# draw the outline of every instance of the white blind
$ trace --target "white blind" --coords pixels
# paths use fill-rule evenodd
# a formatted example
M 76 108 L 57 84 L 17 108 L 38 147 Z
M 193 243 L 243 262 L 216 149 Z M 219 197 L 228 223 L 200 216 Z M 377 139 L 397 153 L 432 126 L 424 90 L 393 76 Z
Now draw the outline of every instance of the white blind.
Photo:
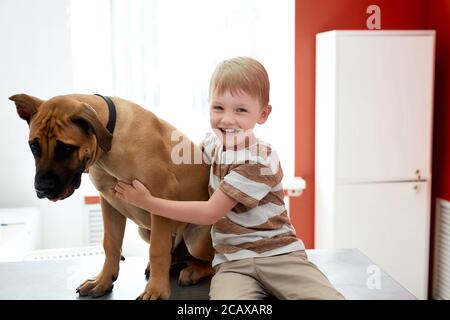
M 96 0 L 73 0 L 71 10 L 74 69 L 74 86 L 77 91 L 116 95 L 133 101 L 147 108 L 174 125 L 196 142 L 200 141 L 210 129 L 207 98 L 210 77 L 217 63 L 237 55 L 255 57 L 267 68 L 271 83 L 271 102 L 273 110 L 268 122 L 256 130 L 259 137 L 272 144 L 278 151 L 285 176 L 293 176 L 294 164 L 294 1 L 248 0 L 151 0 Z

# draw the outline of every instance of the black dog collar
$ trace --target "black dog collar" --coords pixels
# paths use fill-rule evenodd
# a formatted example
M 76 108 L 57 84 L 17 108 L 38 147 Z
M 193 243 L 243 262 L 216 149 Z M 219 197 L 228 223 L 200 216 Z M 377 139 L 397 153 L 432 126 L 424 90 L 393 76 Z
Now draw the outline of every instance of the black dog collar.
M 94 94 L 104 99 L 108 106 L 109 112 L 109 119 L 106 127 L 108 131 L 112 134 L 113 134 L 116 122 L 116 108 L 113 102 L 109 97 L 100 95 L 101 94 Z

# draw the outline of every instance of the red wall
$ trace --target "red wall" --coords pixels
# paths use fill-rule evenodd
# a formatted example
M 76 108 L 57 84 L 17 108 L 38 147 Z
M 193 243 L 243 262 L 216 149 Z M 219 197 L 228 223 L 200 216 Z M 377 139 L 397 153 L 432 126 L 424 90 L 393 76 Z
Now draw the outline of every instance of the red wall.
M 300 198 L 291 198 L 291 216 L 299 237 L 303 239 L 307 248 L 314 248 L 314 149 L 315 73 L 315 33 L 336 29 L 366 29 L 366 8 L 372 4 L 377 4 L 381 9 L 381 29 L 435 29 L 437 33 L 436 46 L 434 119 L 433 132 L 433 145 L 431 223 L 430 263 L 430 271 L 433 269 L 433 261 L 435 201 L 437 197 L 450 201 L 450 25 L 450 0 L 417 1 L 399 0 L 370 1 L 362 0 L 296 0 L 295 53 L 296 58 L 295 65 L 296 116 L 295 174 L 306 179 L 307 183 L 307 188 Z M 430 283 L 432 276 L 430 272 Z
M 436 43 L 436 59 L 435 82 L 434 138 L 433 144 L 434 148 L 433 157 L 433 199 L 439 197 L 450 201 L 450 59 L 450 0 L 434 0 L 430 1 L 429 20 L 429 24 L 431 28 L 436 29 L 437 36 Z
M 436 54 L 435 77 L 435 99 L 433 141 L 433 168 L 431 221 L 430 262 L 430 271 L 433 271 L 434 244 L 435 199 L 438 197 L 450 201 L 450 100 L 450 28 L 448 24 L 450 20 L 450 1 L 446 0 L 435 0 L 430 1 L 429 18 L 429 23 L 430 27 L 436 30 Z M 430 272 L 430 279 L 429 283 L 432 284 L 432 272 Z
M 404 0 L 341 0 L 337 1 L 331 0 L 296 0 L 295 53 L 295 98 L 296 110 L 295 121 L 296 125 L 295 138 L 295 174 L 304 178 L 307 184 L 305 192 L 298 198 L 292 198 L 290 203 L 291 209 L 291 216 L 299 237 L 303 240 L 307 248 L 314 248 L 314 145 L 315 99 L 315 34 L 321 32 L 336 29 L 366 29 L 366 20 L 368 16 L 365 11 L 369 5 L 376 4 L 381 8 L 381 29 L 426 29 L 428 20 L 427 13 L 429 1 L 423 0 L 418 1 Z M 443 0 L 442 3 L 450 1 Z

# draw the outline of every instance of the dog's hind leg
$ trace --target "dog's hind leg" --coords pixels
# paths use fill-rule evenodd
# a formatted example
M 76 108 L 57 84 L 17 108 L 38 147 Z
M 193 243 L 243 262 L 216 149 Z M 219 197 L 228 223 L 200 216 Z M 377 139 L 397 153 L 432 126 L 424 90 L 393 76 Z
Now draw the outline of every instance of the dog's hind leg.
M 211 262 L 199 260 L 194 258 L 187 261 L 187 267 L 182 270 L 181 271 L 179 276 L 178 285 L 182 286 L 186 286 L 195 284 L 199 282 L 203 278 L 214 274 L 215 272 L 214 268 L 211 266 Z
M 177 272 L 183 269 L 187 266 L 187 263 L 192 257 L 189 253 L 185 244 L 182 240 L 178 245 L 173 251 L 172 255 L 172 259 L 170 268 L 170 272 Z M 150 275 L 150 265 L 151 267 L 150 260 L 145 270 L 146 279 L 148 279 Z

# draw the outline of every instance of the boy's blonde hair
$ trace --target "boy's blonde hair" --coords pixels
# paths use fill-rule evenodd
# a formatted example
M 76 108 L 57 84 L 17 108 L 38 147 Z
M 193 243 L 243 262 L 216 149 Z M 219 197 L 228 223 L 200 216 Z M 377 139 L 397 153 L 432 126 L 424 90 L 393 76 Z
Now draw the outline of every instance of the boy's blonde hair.
M 213 95 L 221 95 L 228 91 L 233 95 L 243 92 L 259 100 L 262 108 L 269 104 L 269 97 L 270 85 L 268 75 L 263 65 L 256 60 L 248 57 L 237 57 L 221 62 L 216 68 L 211 78 L 209 90 L 209 98 L 211 99 Z

